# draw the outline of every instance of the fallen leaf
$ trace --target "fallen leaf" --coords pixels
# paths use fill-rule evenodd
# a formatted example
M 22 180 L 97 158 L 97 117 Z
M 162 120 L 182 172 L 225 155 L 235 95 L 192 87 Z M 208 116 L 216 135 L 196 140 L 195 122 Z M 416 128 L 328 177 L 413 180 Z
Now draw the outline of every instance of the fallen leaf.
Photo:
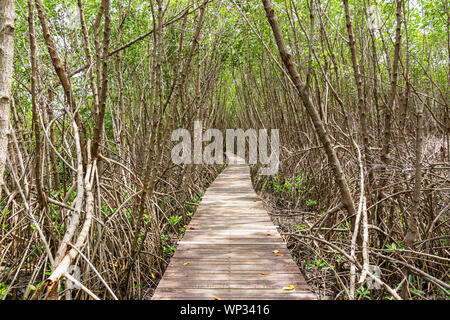
M 189 262 L 186 262 L 182 264 L 185 266 L 189 265 Z
M 272 252 L 275 253 L 279 253 L 281 251 L 277 250 L 273 250 Z
M 154 273 L 151 273 L 151 276 L 154 280 L 156 277 Z
M 281 289 L 283 290 L 290 291 L 294 289 L 296 286 L 297 285 L 288 285 L 290 286 L 286 286 Z
M 278 254 L 275 256 L 284 256 L 284 254 Z
M 272 273 L 261 273 L 261 275 L 266 276 L 272 275 Z
M 274 236 L 274 234 L 269 233 L 266 235 L 270 236 Z
M 216 296 L 215 295 L 214 300 L 221 300 L 221 298 L 220 298 Z

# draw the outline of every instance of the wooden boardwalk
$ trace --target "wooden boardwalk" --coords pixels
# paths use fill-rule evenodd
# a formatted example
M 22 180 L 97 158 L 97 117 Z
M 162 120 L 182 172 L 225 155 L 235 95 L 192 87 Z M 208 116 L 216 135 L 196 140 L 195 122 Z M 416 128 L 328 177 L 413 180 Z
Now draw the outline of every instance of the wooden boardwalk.
M 249 168 L 243 161 L 236 160 L 238 164 L 228 166 L 208 188 L 183 238 L 178 244 L 177 248 L 152 298 L 156 300 L 213 300 L 217 298 L 228 300 L 248 299 L 253 300 L 276 299 L 295 299 L 308 300 L 315 299 L 277 230 L 252 187 Z

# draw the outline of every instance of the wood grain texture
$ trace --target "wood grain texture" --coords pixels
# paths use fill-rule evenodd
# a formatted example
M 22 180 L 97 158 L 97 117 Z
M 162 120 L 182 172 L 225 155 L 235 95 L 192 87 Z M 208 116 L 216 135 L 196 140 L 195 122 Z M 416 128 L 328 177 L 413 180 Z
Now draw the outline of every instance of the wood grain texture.
M 182 240 L 178 244 L 176 251 L 152 298 L 154 300 L 213 300 L 215 296 L 225 300 L 256 299 L 287 299 L 310 300 L 315 299 L 281 237 L 252 187 L 249 169 L 250 168 L 239 160 L 239 164 L 231 165 L 219 175 L 206 192 Z M 294 290 L 283 290 L 283 287 L 295 285 Z

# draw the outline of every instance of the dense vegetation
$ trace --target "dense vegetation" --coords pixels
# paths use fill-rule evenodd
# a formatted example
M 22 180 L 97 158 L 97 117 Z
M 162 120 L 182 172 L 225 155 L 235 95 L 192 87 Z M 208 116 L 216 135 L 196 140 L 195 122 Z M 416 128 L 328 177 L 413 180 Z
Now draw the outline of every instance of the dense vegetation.
M 150 298 L 205 189 L 225 166 L 221 165 L 175 165 L 170 159 L 172 131 L 177 128 L 193 129 L 195 119 L 203 120 L 203 128 L 280 128 L 280 170 L 276 176 L 260 176 L 258 164 L 252 167 L 253 182 L 282 231 L 298 263 L 319 298 L 344 299 L 449 299 L 450 128 L 449 105 L 450 59 L 450 8 L 447 0 L 226 0 L 136 1 L 0 0 L 0 27 L 9 21 L 11 7 L 16 13 L 12 72 L 7 73 L 7 54 L 0 57 L 0 117 L 0 185 L 0 299 L 135 299 Z M 11 45 L 11 29 L 0 28 L 0 54 Z

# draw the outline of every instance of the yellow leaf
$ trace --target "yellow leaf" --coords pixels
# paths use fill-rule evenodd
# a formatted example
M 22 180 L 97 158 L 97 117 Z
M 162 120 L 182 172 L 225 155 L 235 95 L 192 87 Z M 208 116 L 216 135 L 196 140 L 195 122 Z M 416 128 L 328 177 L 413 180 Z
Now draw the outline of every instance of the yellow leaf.
M 290 286 L 286 286 L 282 288 L 282 290 L 286 290 L 289 291 L 293 290 L 296 286 L 297 285 L 288 285 Z
M 154 273 L 151 273 L 151 276 L 154 280 L 156 277 Z
M 221 298 L 220 298 L 216 296 L 215 295 L 214 300 L 221 300 Z
M 272 273 L 261 273 L 261 275 L 266 276 L 272 275 Z
M 189 265 L 189 262 L 186 262 L 182 264 L 185 266 Z
M 279 253 L 281 251 L 277 250 L 273 250 L 272 253 Z

